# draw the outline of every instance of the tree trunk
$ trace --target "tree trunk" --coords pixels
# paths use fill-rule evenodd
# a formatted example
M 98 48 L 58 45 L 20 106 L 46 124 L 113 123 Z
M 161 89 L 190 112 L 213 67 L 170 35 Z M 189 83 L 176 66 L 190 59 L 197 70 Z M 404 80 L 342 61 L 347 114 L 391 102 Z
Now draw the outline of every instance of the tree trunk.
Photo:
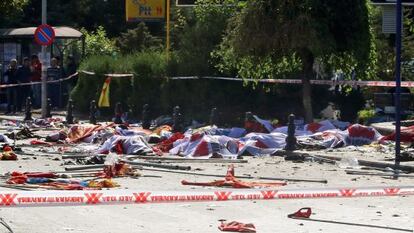
M 302 101 L 305 113 L 305 122 L 308 123 L 314 122 L 313 121 L 312 96 L 311 95 L 311 85 L 310 80 L 313 75 L 313 69 L 314 57 L 312 53 L 312 52 L 307 49 L 302 49 L 300 53 L 300 57 L 302 61 Z

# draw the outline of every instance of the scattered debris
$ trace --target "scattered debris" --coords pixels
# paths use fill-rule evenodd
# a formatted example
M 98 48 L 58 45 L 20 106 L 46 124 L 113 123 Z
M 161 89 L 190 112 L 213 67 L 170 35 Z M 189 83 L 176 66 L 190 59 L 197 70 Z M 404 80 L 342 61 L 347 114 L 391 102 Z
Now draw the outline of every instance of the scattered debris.
M 13 233 L 13 231 L 11 227 L 2 219 L 4 218 L 0 218 L 0 224 L 1 224 L 11 233 Z
M 247 224 L 235 221 L 227 222 L 224 221 L 226 220 L 221 220 L 221 225 L 217 228 L 222 231 L 233 232 L 256 232 L 256 230 L 255 226 L 251 223 L 247 223 Z
M 223 187 L 241 188 L 270 187 L 275 187 L 287 185 L 287 183 L 285 182 L 274 182 L 270 183 L 252 182 L 247 182 L 239 180 L 234 176 L 234 167 L 232 164 L 228 169 L 227 173 L 224 180 L 217 180 L 210 182 L 189 182 L 185 180 L 180 181 L 184 185 L 206 186 Z
M 344 225 L 355 226 L 365 227 L 383 229 L 398 231 L 411 232 L 413 232 L 413 230 L 400 228 L 384 226 L 381 226 L 366 224 L 353 223 L 336 221 L 328 220 L 314 219 L 310 218 L 312 212 L 311 208 L 307 207 L 303 208 L 302 208 L 294 213 L 288 215 L 288 218 L 300 220 L 314 221 L 316 222 L 327 223 Z

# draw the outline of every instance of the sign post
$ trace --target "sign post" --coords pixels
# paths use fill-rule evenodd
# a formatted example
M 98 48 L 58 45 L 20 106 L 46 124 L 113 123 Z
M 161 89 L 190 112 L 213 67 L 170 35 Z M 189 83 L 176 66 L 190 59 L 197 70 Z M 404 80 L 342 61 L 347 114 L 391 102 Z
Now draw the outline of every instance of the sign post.
M 51 44 L 53 42 L 55 34 L 53 29 L 50 26 L 50 29 L 46 26 L 47 22 L 47 0 L 42 0 L 42 26 L 44 27 L 38 27 L 36 30 L 35 34 L 35 38 L 36 42 L 43 46 L 42 47 L 41 50 L 43 62 L 42 60 L 43 67 L 42 65 L 42 73 L 41 96 L 42 118 L 46 118 L 47 116 L 47 82 L 46 67 L 44 67 L 46 56 L 46 46 Z
M 41 110 L 42 116 L 42 118 L 46 118 L 47 112 L 47 80 L 46 67 L 42 66 L 42 73 L 41 96 L 41 104 L 42 112 Z M 47 0 L 42 0 L 42 24 L 47 24 Z M 42 54 L 42 58 L 45 59 L 46 57 L 46 47 L 44 46 L 42 46 L 41 50 Z M 42 62 L 44 64 L 45 64 L 43 60 Z

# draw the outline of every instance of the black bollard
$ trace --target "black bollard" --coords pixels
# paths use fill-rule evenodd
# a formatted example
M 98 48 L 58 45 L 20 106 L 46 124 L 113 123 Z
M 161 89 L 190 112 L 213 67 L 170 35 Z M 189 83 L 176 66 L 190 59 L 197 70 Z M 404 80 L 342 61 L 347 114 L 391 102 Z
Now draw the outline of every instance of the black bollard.
M 117 124 L 122 124 L 123 122 L 121 117 L 123 113 L 122 110 L 122 106 L 120 102 L 117 102 L 115 108 L 115 114 L 114 123 Z
M 32 105 L 31 98 L 29 97 L 27 97 L 26 101 L 25 112 L 25 116 L 24 121 L 30 121 L 34 120 L 32 119 L 32 115 L 31 111 L 32 109 Z
M 297 141 L 295 135 L 295 129 L 296 127 L 294 123 L 295 117 L 293 114 L 290 114 L 288 120 L 288 134 L 286 138 L 286 143 L 285 150 L 289 152 L 291 152 L 295 150 L 296 148 L 296 143 Z
M 210 118 L 210 125 L 216 125 L 216 127 L 219 123 L 218 111 L 216 107 L 213 107 L 211 111 Z
M 245 122 L 248 121 L 254 121 L 253 113 L 251 112 L 245 112 Z
M 74 118 L 73 117 L 73 101 L 74 100 L 70 99 L 69 98 L 67 108 L 66 122 L 67 124 L 71 124 L 75 123 L 73 121 Z
M 181 113 L 180 108 L 179 106 L 175 106 L 173 110 L 173 124 L 172 129 L 173 127 L 173 132 L 182 132 L 183 130 L 183 117 Z
M 142 128 L 145 129 L 149 129 L 151 125 L 150 112 L 149 106 L 148 104 L 144 104 L 143 106 L 142 115 Z
M 51 112 L 52 108 L 51 99 L 49 98 L 47 98 L 46 114 L 47 119 L 48 118 L 51 118 L 52 116 Z
M 90 107 L 89 122 L 92 124 L 96 124 L 97 122 L 96 115 L 97 109 L 95 100 L 92 100 L 90 103 Z

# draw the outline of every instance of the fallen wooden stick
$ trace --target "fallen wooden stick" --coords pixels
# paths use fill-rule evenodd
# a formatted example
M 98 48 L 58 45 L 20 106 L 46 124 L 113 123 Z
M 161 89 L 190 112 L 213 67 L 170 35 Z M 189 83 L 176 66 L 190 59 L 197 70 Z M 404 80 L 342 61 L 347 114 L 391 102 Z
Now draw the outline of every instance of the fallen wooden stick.
M 143 156 L 136 157 L 140 159 L 151 160 L 168 162 L 170 161 L 176 163 L 245 163 L 249 162 L 246 160 L 236 159 L 238 160 L 222 159 L 213 158 L 211 159 L 203 159 L 183 158 L 170 158 L 172 157 L 167 158 L 163 157 Z
M 239 159 L 235 160 L 225 159 L 219 159 L 215 158 L 211 159 L 202 159 L 184 158 L 164 157 L 156 156 L 152 156 L 132 155 L 128 155 L 124 154 L 126 155 L 119 155 L 122 157 L 129 158 L 127 159 L 134 158 L 143 159 L 147 160 L 170 161 L 172 161 L 176 163 L 246 163 L 249 161 Z M 90 157 L 95 156 L 104 157 L 107 155 L 103 154 L 62 154 L 62 159 L 81 159 Z
M 397 231 L 412 232 L 413 232 L 413 230 L 400 228 L 385 226 L 380 226 L 367 224 L 355 223 L 343 222 L 330 220 L 314 219 L 310 218 L 309 218 L 296 217 L 291 219 L 294 219 L 307 221 L 311 221 L 323 223 L 328 223 L 345 225 L 352 226 L 366 227 L 371 228 L 375 228 L 391 230 Z
M 263 177 L 243 176 L 235 176 L 236 178 L 243 179 L 248 179 L 269 180 L 274 180 L 278 181 L 283 180 L 283 181 L 302 182 L 306 182 L 323 183 L 327 183 L 329 182 L 325 179 L 320 179 L 296 178 L 276 177 Z M 152 168 L 142 168 L 142 170 L 150 171 L 163 172 L 179 174 L 192 175 L 211 177 L 223 178 L 224 176 L 222 175 L 208 174 L 192 172 L 178 171 L 173 171 L 160 169 Z
M 401 165 L 397 166 L 395 164 L 391 163 L 381 162 L 373 161 L 358 159 L 358 161 L 359 165 L 364 166 L 374 167 L 381 168 L 385 168 L 389 167 L 393 169 L 398 169 L 404 171 L 410 172 L 414 172 L 414 166 L 405 165 Z M 334 156 L 316 155 L 317 156 L 323 158 L 339 161 L 343 159 L 345 157 Z
M 88 154 L 90 155 L 86 154 L 77 154 L 69 155 L 67 154 L 55 153 L 58 154 L 62 155 L 62 159 L 82 159 L 90 157 L 95 156 L 103 157 L 107 155 L 100 155 Z
M 392 172 L 386 173 L 375 172 L 371 172 L 357 171 L 345 170 L 346 174 L 353 175 L 361 175 L 378 176 L 390 176 L 395 177 L 395 176 L 399 177 L 414 178 L 414 175 L 401 174 L 397 173 L 397 174 Z
M 150 167 L 154 167 L 167 169 L 180 170 L 191 170 L 191 167 L 189 166 L 169 165 L 164 164 L 148 163 L 138 162 L 126 160 L 120 160 L 128 164 L 133 165 L 145 166 Z M 77 166 L 65 167 L 65 171 L 76 171 L 83 170 L 98 169 L 102 169 L 106 166 L 103 164 L 96 164 L 94 165 L 85 165 Z
M 65 171 L 74 171 L 85 170 L 96 169 L 100 168 L 98 169 L 102 169 L 106 166 L 103 164 L 95 164 L 93 165 L 87 165 L 77 166 L 65 167 Z
M 5 184 L 0 184 L 0 187 L 12 189 L 14 189 L 27 191 L 31 191 L 34 190 L 26 187 L 22 187 L 22 185 Z
M 191 166 L 187 166 L 173 165 L 161 164 L 153 163 L 139 162 L 135 161 L 123 160 L 121 159 L 120 161 L 124 162 L 131 165 L 136 165 L 148 167 L 152 167 L 168 169 L 179 170 L 191 170 Z

